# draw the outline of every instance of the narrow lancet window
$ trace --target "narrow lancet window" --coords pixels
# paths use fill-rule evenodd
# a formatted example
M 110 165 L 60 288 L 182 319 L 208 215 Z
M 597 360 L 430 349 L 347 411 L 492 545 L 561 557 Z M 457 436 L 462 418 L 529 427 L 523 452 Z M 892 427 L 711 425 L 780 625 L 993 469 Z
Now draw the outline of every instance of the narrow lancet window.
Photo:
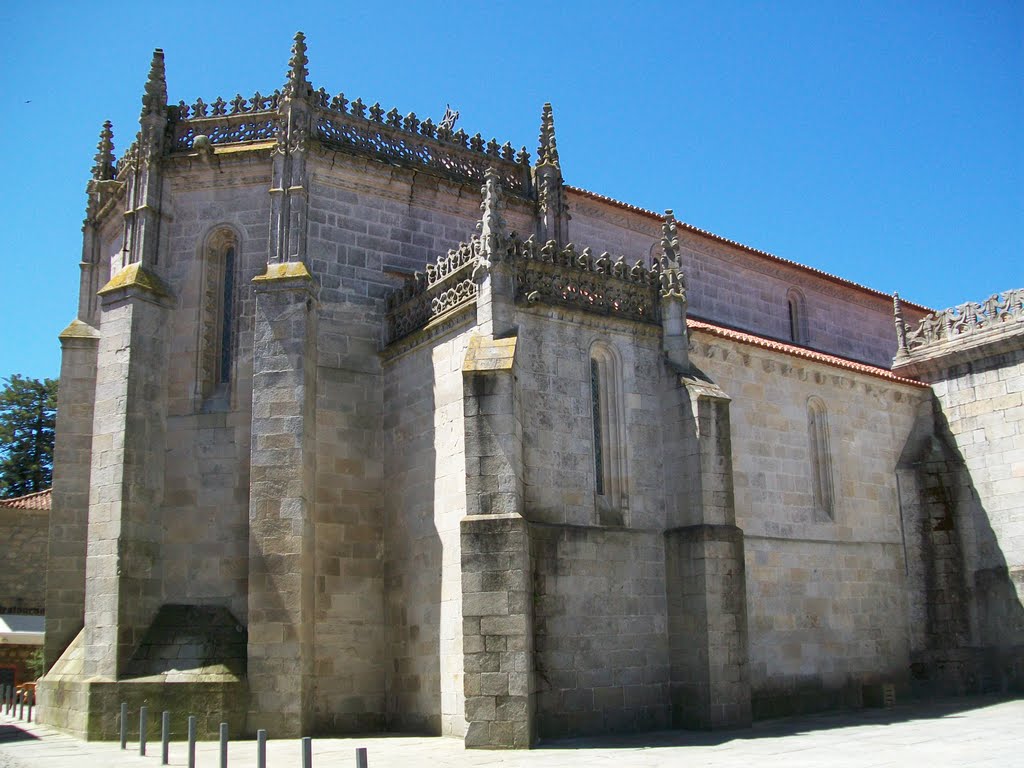
M 604 454 L 602 422 L 602 404 L 599 368 L 596 360 L 592 358 L 590 362 L 592 405 L 596 493 L 600 496 L 605 495 L 605 480 L 606 470 L 604 464 Z
M 612 346 L 604 342 L 596 342 L 591 349 L 589 373 L 592 405 L 595 504 L 597 523 L 604 525 L 623 525 L 627 524 L 626 461 L 624 410 L 622 402 L 621 366 L 618 355 Z
M 237 310 L 235 298 L 236 274 L 239 250 L 237 237 L 233 229 L 219 228 L 208 238 L 202 254 L 201 286 L 199 296 L 197 382 L 198 404 L 204 403 L 214 396 L 226 394 L 228 385 L 232 380 Z
M 235 247 L 231 245 L 224 252 L 223 289 L 221 300 L 220 366 L 218 379 L 220 383 L 227 383 L 231 380 L 232 336 L 234 306 L 233 308 Z
M 819 519 L 834 520 L 834 498 L 831 455 L 827 411 L 824 402 L 813 396 L 808 402 L 808 423 L 814 510 Z
M 806 323 L 803 294 L 798 290 L 792 287 L 787 294 L 790 339 L 795 343 L 800 344 L 805 344 L 807 340 Z

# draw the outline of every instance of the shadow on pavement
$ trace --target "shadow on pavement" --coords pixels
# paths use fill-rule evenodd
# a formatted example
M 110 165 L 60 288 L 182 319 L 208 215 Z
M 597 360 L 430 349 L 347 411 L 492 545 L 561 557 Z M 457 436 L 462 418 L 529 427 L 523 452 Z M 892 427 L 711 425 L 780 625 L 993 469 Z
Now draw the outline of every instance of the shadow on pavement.
M 870 708 L 837 711 L 776 719 L 757 721 L 749 728 L 714 731 L 662 731 L 634 734 L 613 734 L 542 741 L 537 747 L 550 750 L 592 748 L 627 749 L 686 746 L 716 746 L 731 742 L 765 738 L 777 738 L 846 727 L 888 725 L 913 721 L 955 717 L 957 714 L 1019 699 L 1012 696 L 974 696 L 969 697 L 916 701 L 886 709 Z
M 24 741 L 31 741 L 38 740 L 38 737 L 25 731 L 16 725 L 2 724 L 0 727 L 0 744 Z

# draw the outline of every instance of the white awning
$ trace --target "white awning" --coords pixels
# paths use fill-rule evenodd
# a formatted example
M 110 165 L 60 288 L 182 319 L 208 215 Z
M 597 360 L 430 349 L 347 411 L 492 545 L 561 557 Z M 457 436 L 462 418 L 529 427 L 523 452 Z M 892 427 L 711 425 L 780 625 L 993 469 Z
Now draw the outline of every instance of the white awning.
M 23 645 L 43 645 L 44 633 L 44 616 L 36 615 L 0 614 L 0 644 Z

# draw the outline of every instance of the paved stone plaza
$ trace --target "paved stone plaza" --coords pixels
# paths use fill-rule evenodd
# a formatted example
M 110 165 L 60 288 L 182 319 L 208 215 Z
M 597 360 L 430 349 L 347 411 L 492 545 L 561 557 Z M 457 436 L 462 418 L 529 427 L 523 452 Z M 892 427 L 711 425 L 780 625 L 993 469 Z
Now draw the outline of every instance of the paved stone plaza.
M 759 722 L 752 729 L 718 732 L 662 732 L 654 734 L 554 741 L 529 752 L 467 750 L 460 739 L 440 737 L 375 737 L 314 740 L 313 768 L 355 765 L 355 747 L 368 747 L 369 767 L 378 768 L 499 766 L 541 768 L 603 766 L 746 766 L 795 768 L 861 766 L 958 766 L 1024 766 L 1024 700 L 1002 700 L 991 697 L 976 697 L 929 704 L 901 705 L 889 710 L 871 709 Z M 150 744 L 147 757 L 138 756 L 136 742 L 123 753 L 114 742 L 82 742 L 49 728 L 0 715 L 0 768 L 113 768 L 117 766 L 159 766 L 160 744 Z M 267 765 L 276 768 L 301 765 L 299 740 L 269 741 Z M 231 743 L 228 760 L 230 768 L 252 768 L 256 765 L 254 741 Z M 197 767 L 218 766 L 218 744 L 204 741 L 197 749 Z M 177 742 L 171 746 L 170 766 L 187 765 L 184 745 Z

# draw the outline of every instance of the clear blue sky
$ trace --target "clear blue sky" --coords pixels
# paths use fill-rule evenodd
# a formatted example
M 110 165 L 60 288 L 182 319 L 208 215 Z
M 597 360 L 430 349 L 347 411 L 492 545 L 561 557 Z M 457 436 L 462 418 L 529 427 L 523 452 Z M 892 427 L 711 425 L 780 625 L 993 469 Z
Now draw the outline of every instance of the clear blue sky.
M 292 35 L 301 28 L 307 35 L 313 85 L 437 119 L 448 102 L 461 111 L 461 127 L 535 150 L 541 104 L 553 101 L 565 181 L 653 210 L 672 207 L 685 222 L 937 309 L 1024 285 L 1024 95 L 1024 3 L 1003 1 L 937 2 L 408 3 L 156 3 L 10 2 L 1 8 L 0 125 L 4 164 L 0 237 L 3 271 L 0 375 L 57 376 L 60 370 L 57 335 L 75 315 L 86 184 L 102 120 L 113 120 L 117 151 L 126 148 L 136 132 L 141 93 L 153 47 L 165 49 L 171 101 L 273 91 L 283 83 Z

